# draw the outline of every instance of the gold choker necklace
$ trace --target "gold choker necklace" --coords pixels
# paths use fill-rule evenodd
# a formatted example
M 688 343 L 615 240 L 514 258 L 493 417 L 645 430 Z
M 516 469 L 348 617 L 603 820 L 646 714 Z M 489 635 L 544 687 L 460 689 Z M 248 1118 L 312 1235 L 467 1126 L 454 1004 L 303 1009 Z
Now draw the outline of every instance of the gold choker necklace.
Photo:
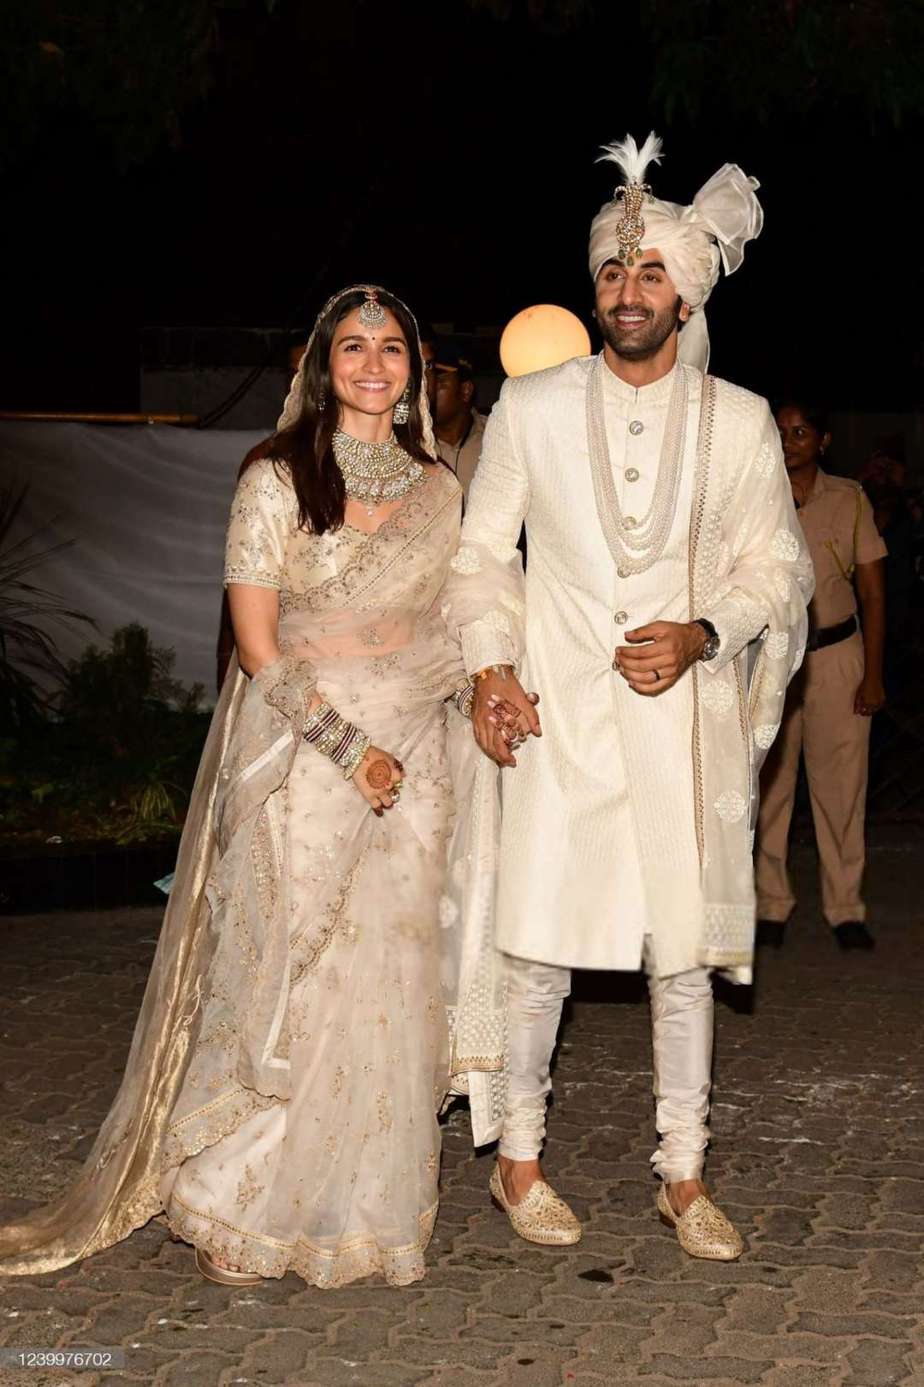
M 422 478 L 425 472 L 422 464 L 411 458 L 393 437 L 382 443 L 362 441 L 337 429 L 332 440 L 334 456 L 344 478 L 347 496 L 365 505 L 370 516 L 378 505 L 402 499 Z

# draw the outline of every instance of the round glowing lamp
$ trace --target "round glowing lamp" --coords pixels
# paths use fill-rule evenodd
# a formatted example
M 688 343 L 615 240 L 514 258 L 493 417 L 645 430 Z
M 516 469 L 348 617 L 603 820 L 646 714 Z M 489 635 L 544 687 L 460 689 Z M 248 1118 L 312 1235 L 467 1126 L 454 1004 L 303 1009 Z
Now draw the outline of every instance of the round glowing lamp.
M 510 320 L 503 332 L 500 343 L 500 355 L 503 368 L 508 376 L 515 377 L 561 364 L 575 357 L 589 355 L 591 347 L 589 334 L 579 318 L 569 311 L 556 305 L 544 304 L 524 309 Z

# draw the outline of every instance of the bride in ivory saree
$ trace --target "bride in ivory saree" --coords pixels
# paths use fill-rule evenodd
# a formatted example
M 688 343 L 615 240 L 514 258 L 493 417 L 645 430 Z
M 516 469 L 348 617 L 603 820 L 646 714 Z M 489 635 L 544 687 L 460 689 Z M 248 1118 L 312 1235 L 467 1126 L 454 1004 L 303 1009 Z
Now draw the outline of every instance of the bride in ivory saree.
M 384 291 L 362 285 L 334 297 L 321 313 L 280 421 L 278 454 L 252 463 L 239 481 L 229 528 L 226 576 L 243 670 L 234 660 L 218 702 L 192 798 L 165 920 L 121 1087 L 79 1179 L 61 1200 L 0 1229 L 0 1273 L 45 1273 L 112 1244 L 163 1211 L 175 1236 L 196 1246 L 200 1270 L 218 1280 L 254 1280 L 295 1271 L 311 1284 L 328 1288 L 377 1272 L 394 1285 L 419 1280 L 436 1213 L 440 1146 L 437 1113 L 449 1090 L 470 1094 L 475 1143 L 496 1138 L 502 1106 L 504 1037 L 502 984 L 491 937 L 497 804 L 494 766 L 477 752 L 463 713 L 467 680 L 441 612 L 460 525 L 460 488 L 450 471 L 436 464 L 415 324 L 405 306 Z M 284 445 L 302 430 L 311 438 L 315 523 L 307 524 Z M 384 450 L 385 471 L 362 471 L 371 454 L 347 432 L 352 425 Z M 328 525 L 317 524 L 318 496 L 328 507 Z

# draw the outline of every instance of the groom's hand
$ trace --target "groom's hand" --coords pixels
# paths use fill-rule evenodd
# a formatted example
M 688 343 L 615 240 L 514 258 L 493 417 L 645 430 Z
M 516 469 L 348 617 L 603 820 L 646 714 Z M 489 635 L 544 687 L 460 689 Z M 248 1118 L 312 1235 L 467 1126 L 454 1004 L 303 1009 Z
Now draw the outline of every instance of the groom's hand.
M 511 668 L 505 666 L 499 671 L 490 670 L 485 677 L 475 679 L 475 693 L 472 711 L 472 722 L 475 739 L 482 751 L 500 766 L 515 767 L 517 763 L 511 749 L 511 742 L 531 734 L 541 737 L 541 726 L 535 707 L 539 695 L 525 693 Z
M 679 623 L 658 621 L 625 633 L 625 639 L 631 645 L 615 649 L 614 666 L 635 692 L 648 696 L 658 696 L 674 685 L 701 656 L 705 647 L 706 633 L 699 623 Z

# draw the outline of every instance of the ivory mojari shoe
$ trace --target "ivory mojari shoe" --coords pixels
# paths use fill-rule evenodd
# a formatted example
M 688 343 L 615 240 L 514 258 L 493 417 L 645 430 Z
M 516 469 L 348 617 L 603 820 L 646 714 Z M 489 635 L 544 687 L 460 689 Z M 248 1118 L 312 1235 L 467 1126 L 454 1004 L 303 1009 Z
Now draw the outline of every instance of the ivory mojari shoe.
M 519 1204 L 511 1205 L 505 1195 L 499 1169 L 496 1165 L 490 1179 L 489 1188 L 495 1204 L 506 1213 L 515 1232 L 526 1241 L 544 1245 L 565 1245 L 577 1243 L 582 1237 L 581 1225 L 571 1209 L 544 1180 L 536 1180 Z
M 676 1214 L 670 1204 L 665 1185 L 661 1183 L 657 1197 L 657 1207 L 663 1223 L 675 1229 L 681 1247 L 688 1255 L 698 1258 L 723 1261 L 735 1261 L 744 1252 L 744 1243 L 734 1226 L 706 1194 L 698 1196 L 680 1216 Z

